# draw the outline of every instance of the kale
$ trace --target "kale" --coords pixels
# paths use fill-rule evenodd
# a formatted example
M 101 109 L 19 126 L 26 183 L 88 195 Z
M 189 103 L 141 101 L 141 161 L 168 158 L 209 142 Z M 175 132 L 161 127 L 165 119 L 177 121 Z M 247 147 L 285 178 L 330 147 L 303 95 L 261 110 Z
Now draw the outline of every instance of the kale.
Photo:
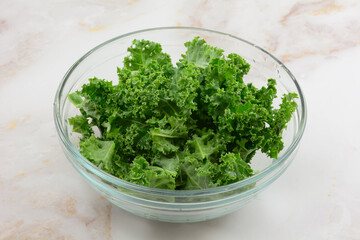
M 297 106 L 295 93 L 284 94 L 278 108 L 274 107 L 273 101 L 277 96 L 276 79 L 269 79 L 266 87 L 257 88 L 250 83 L 245 85 L 242 77 L 250 71 L 250 65 L 241 57 L 234 53 L 225 56 L 223 50 L 206 44 L 205 40 L 196 37 L 184 45 L 188 49 L 174 67 L 169 55 L 163 52 L 160 44 L 145 40 L 135 40 L 128 49 L 129 55 L 124 58 L 123 67 L 117 69 L 119 83 L 115 85 L 111 82 L 93 77 L 79 90 L 68 95 L 69 100 L 80 110 L 80 114 L 69 119 L 74 132 L 81 134 L 79 148 L 84 157 L 110 174 L 133 183 L 155 188 L 172 189 L 202 189 L 230 184 L 247 178 L 255 174 L 249 163 L 258 149 L 275 160 L 283 147 L 282 134 Z M 100 136 L 95 137 L 94 128 L 100 132 Z

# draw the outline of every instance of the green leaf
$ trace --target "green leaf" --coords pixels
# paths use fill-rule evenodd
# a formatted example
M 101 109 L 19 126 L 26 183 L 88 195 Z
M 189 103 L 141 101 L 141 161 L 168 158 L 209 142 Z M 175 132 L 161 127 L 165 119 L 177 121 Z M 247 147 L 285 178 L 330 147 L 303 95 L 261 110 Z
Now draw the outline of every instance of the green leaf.
M 175 179 L 172 172 L 168 171 L 165 169 L 158 167 L 154 166 L 150 166 L 149 170 L 146 171 L 146 176 L 149 181 L 149 187 L 157 188 L 174 190 L 175 188 Z
M 183 62 L 187 62 L 192 63 L 196 66 L 201 68 L 205 68 L 211 61 L 212 59 L 217 58 L 223 57 L 223 50 L 219 48 L 207 45 L 205 40 L 198 37 L 196 37 L 191 41 L 187 42 L 184 44 L 187 49 L 186 53 L 182 55 L 182 59 L 180 60 L 181 64 Z
M 167 157 L 163 155 L 159 157 L 155 157 L 152 161 L 152 164 L 156 166 L 160 167 L 166 170 L 172 174 L 175 178 L 177 176 L 179 172 L 180 154 L 181 153 L 174 153 L 176 154 L 172 157 Z
M 188 156 L 181 160 L 180 165 L 182 179 L 181 182 L 181 189 L 188 190 L 200 189 L 204 189 L 216 186 L 216 184 L 212 182 L 213 175 L 215 174 L 216 168 L 214 164 L 207 160 L 203 164 L 203 161 L 199 161 L 196 157 L 192 156 Z
M 87 118 L 85 116 L 81 115 L 79 115 L 69 118 L 69 124 L 73 126 L 72 132 L 76 132 L 81 134 L 85 137 L 89 137 L 92 133 L 93 135 L 93 131 L 91 128 Z
M 216 153 L 225 147 L 222 144 L 221 139 L 210 130 L 207 131 L 207 132 L 203 130 L 203 131 L 198 132 L 201 134 L 200 137 L 197 134 L 193 135 L 192 139 L 187 141 L 187 146 L 189 147 L 190 151 L 195 158 L 202 160 L 206 158 L 206 159 L 210 159 L 211 155 Z
M 127 159 L 122 156 L 116 154 L 115 153 L 113 157 L 114 167 L 114 175 L 122 179 L 127 179 L 128 176 L 130 171 L 130 164 L 127 160 Z
M 251 176 L 255 173 L 254 172 L 251 168 L 246 162 L 242 160 L 240 154 L 228 153 L 224 155 L 219 159 L 219 165 L 218 170 L 219 170 L 218 174 L 216 178 L 217 184 L 221 186 L 233 183 L 242 180 Z
M 130 55 L 124 58 L 124 68 L 133 71 L 139 70 L 141 68 L 147 68 L 152 62 L 156 62 L 161 66 L 171 65 L 171 60 L 168 54 L 162 52 L 162 48 L 160 44 L 146 40 L 140 40 L 134 39 L 132 45 L 127 49 Z
M 175 101 L 177 106 L 179 110 L 177 113 L 182 116 L 188 117 L 193 112 L 197 110 L 197 104 L 196 99 L 198 96 L 198 89 L 201 83 L 200 84 L 201 79 L 199 77 L 201 74 L 201 70 L 192 63 L 185 63 L 181 65 L 180 64 L 175 73 L 171 83 L 171 90 L 170 95 L 174 102 Z
M 97 166 L 99 166 L 101 162 L 103 165 L 103 169 L 110 171 L 114 170 L 113 169 L 112 165 L 113 165 L 112 159 L 115 151 L 115 145 L 113 141 L 106 141 L 99 139 L 92 135 L 88 138 L 83 140 L 79 142 L 80 150 L 81 154 L 96 165 Z
M 172 174 L 172 173 L 164 169 L 154 166 L 150 166 L 148 162 L 143 157 L 137 156 L 131 165 L 130 171 L 127 180 L 137 184 L 156 188 L 171 189 L 175 189 L 175 179 Z
M 83 101 L 83 99 L 82 99 L 80 94 L 78 93 L 80 92 L 74 92 L 70 94 L 68 94 L 68 98 L 73 105 L 77 107 L 80 107 Z
M 170 117 L 165 117 L 160 120 L 156 122 L 152 121 L 152 125 L 156 123 L 160 126 L 158 128 L 154 128 L 150 130 L 150 135 L 152 136 L 152 140 L 153 150 L 155 153 L 159 152 L 166 155 L 167 154 L 178 151 L 179 147 L 176 143 L 184 142 L 182 139 L 187 137 L 188 130 L 183 119 L 172 116 Z
M 160 152 L 164 154 L 167 154 L 172 152 L 176 152 L 179 148 L 180 147 L 176 146 L 174 140 L 181 137 L 180 135 L 176 135 L 172 130 L 156 128 L 157 129 L 153 129 L 149 132 L 152 137 L 153 145 L 153 150 L 156 152 Z
M 146 159 L 140 156 L 137 156 L 133 161 L 133 162 L 130 167 L 130 171 L 126 179 L 128 181 L 138 184 L 146 186 L 149 186 L 149 180 L 146 175 L 146 170 L 150 169 L 149 168 L 149 164 L 146 160 Z

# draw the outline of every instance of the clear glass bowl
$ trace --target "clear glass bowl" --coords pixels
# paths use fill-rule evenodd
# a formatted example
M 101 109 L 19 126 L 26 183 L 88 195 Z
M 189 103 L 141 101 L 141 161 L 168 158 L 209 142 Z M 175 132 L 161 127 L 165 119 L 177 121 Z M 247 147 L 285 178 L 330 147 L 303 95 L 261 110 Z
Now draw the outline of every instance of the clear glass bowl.
M 207 220 L 222 216 L 238 209 L 256 197 L 258 193 L 266 188 L 284 172 L 292 161 L 297 151 L 306 123 L 306 106 L 304 96 L 296 79 L 282 63 L 265 50 L 249 42 L 231 35 L 219 32 L 197 28 L 177 27 L 147 29 L 134 32 L 117 37 L 103 43 L 91 50 L 78 60 L 66 73 L 57 91 L 54 104 L 54 118 L 61 145 L 66 156 L 79 173 L 102 195 L 114 204 L 130 212 L 143 217 L 162 221 L 175 222 L 191 222 Z M 295 91 L 299 96 L 297 109 L 283 136 L 285 147 L 277 159 L 271 159 L 260 153 L 256 154 L 251 165 L 259 173 L 249 178 L 230 185 L 202 190 L 167 190 L 157 189 L 136 185 L 117 178 L 103 171 L 94 165 L 81 155 L 78 149 L 78 143 L 79 135 L 72 132 L 68 122 L 68 118 L 78 114 L 78 110 L 69 102 L 67 94 L 78 89 L 92 77 L 103 78 L 117 82 L 116 66 L 122 66 L 122 60 L 127 54 L 127 47 L 131 45 L 133 39 L 145 39 L 161 43 L 165 52 L 169 53 L 175 63 L 185 51 L 184 42 L 194 39 L 195 35 L 205 39 L 208 44 L 224 49 L 226 54 L 233 52 L 237 53 L 248 61 L 251 66 L 250 71 L 243 80 L 251 82 L 256 86 L 265 85 L 268 78 L 275 78 L 278 83 L 278 98 L 275 104 L 279 104 L 281 94 Z

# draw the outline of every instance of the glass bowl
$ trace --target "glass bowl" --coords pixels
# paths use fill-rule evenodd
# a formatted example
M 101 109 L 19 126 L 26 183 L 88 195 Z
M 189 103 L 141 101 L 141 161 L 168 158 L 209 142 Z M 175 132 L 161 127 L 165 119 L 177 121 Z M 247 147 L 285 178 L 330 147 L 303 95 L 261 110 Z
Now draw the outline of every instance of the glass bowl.
M 247 41 L 228 34 L 199 28 L 181 27 L 167 27 L 148 29 L 134 32 L 119 36 L 103 43 L 91 50 L 78 60 L 68 71 L 61 82 L 56 94 L 54 105 L 54 113 L 55 123 L 61 145 L 66 156 L 78 172 L 103 196 L 114 204 L 126 210 L 142 217 L 169 222 L 189 222 L 202 221 L 219 217 L 237 210 L 253 199 L 280 176 L 287 168 L 296 154 L 306 123 L 306 105 L 304 97 L 299 85 L 295 78 L 281 62 L 265 50 Z M 116 66 L 122 66 L 122 60 L 127 54 L 127 47 L 131 45 L 133 39 L 145 39 L 161 43 L 165 52 L 169 53 L 174 64 L 185 51 L 184 42 L 194 39 L 195 35 L 205 39 L 208 44 L 224 49 L 226 54 L 236 52 L 251 64 L 250 72 L 244 77 L 244 82 L 251 82 L 258 87 L 266 84 L 268 78 L 275 78 L 278 83 L 278 102 L 283 93 L 294 92 L 300 96 L 297 100 L 298 106 L 291 121 L 283 134 L 283 138 L 285 145 L 277 160 L 269 158 L 258 152 L 253 159 L 251 165 L 258 173 L 247 179 L 229 185 L 201 190 L 164 190 L 141 186 L 124 181 L 109 174 L 94 165 L 81 155 L 78 148 L 79 135 L 72 132 L 67 118 L 78 114 L 78 110 L 70 102 L 67 97 L 68 93 L 76 91 L 93 76 L 117 82 Z

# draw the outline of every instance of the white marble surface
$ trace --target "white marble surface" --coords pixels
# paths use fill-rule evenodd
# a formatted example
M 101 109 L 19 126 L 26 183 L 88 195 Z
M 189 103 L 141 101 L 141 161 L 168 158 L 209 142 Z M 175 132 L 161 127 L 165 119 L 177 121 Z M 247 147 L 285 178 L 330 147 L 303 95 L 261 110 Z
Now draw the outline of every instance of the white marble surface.
M 205 239 L 209 240 L 216 239 L 360 239 L 360 64 L 360 1 L 279 1 L 219 1 L 149 1 L 141 0 L 123 1 L 109 0 L 19 1 L 1 0 L 0 5 L 0 221 L 0 239 Z M 284 62 L 296 76 L 306 95 L 308 106 L 308 123 L 301 147 L 294 162 L 284 174 L 256 200 L 240 210 L 225 217 L 207 222 L 188 224 L 171 224 L 142 219 L 113 206 L 91 189 L 65 158 L 58 142 L 52 116 L 52 104 L 58 84 L 69 67 L 82 55 L 96 45 L 115 36 L 144 28 L 175 25 L 202 27 L 226 32 L 251 41 L 267 49 Z

